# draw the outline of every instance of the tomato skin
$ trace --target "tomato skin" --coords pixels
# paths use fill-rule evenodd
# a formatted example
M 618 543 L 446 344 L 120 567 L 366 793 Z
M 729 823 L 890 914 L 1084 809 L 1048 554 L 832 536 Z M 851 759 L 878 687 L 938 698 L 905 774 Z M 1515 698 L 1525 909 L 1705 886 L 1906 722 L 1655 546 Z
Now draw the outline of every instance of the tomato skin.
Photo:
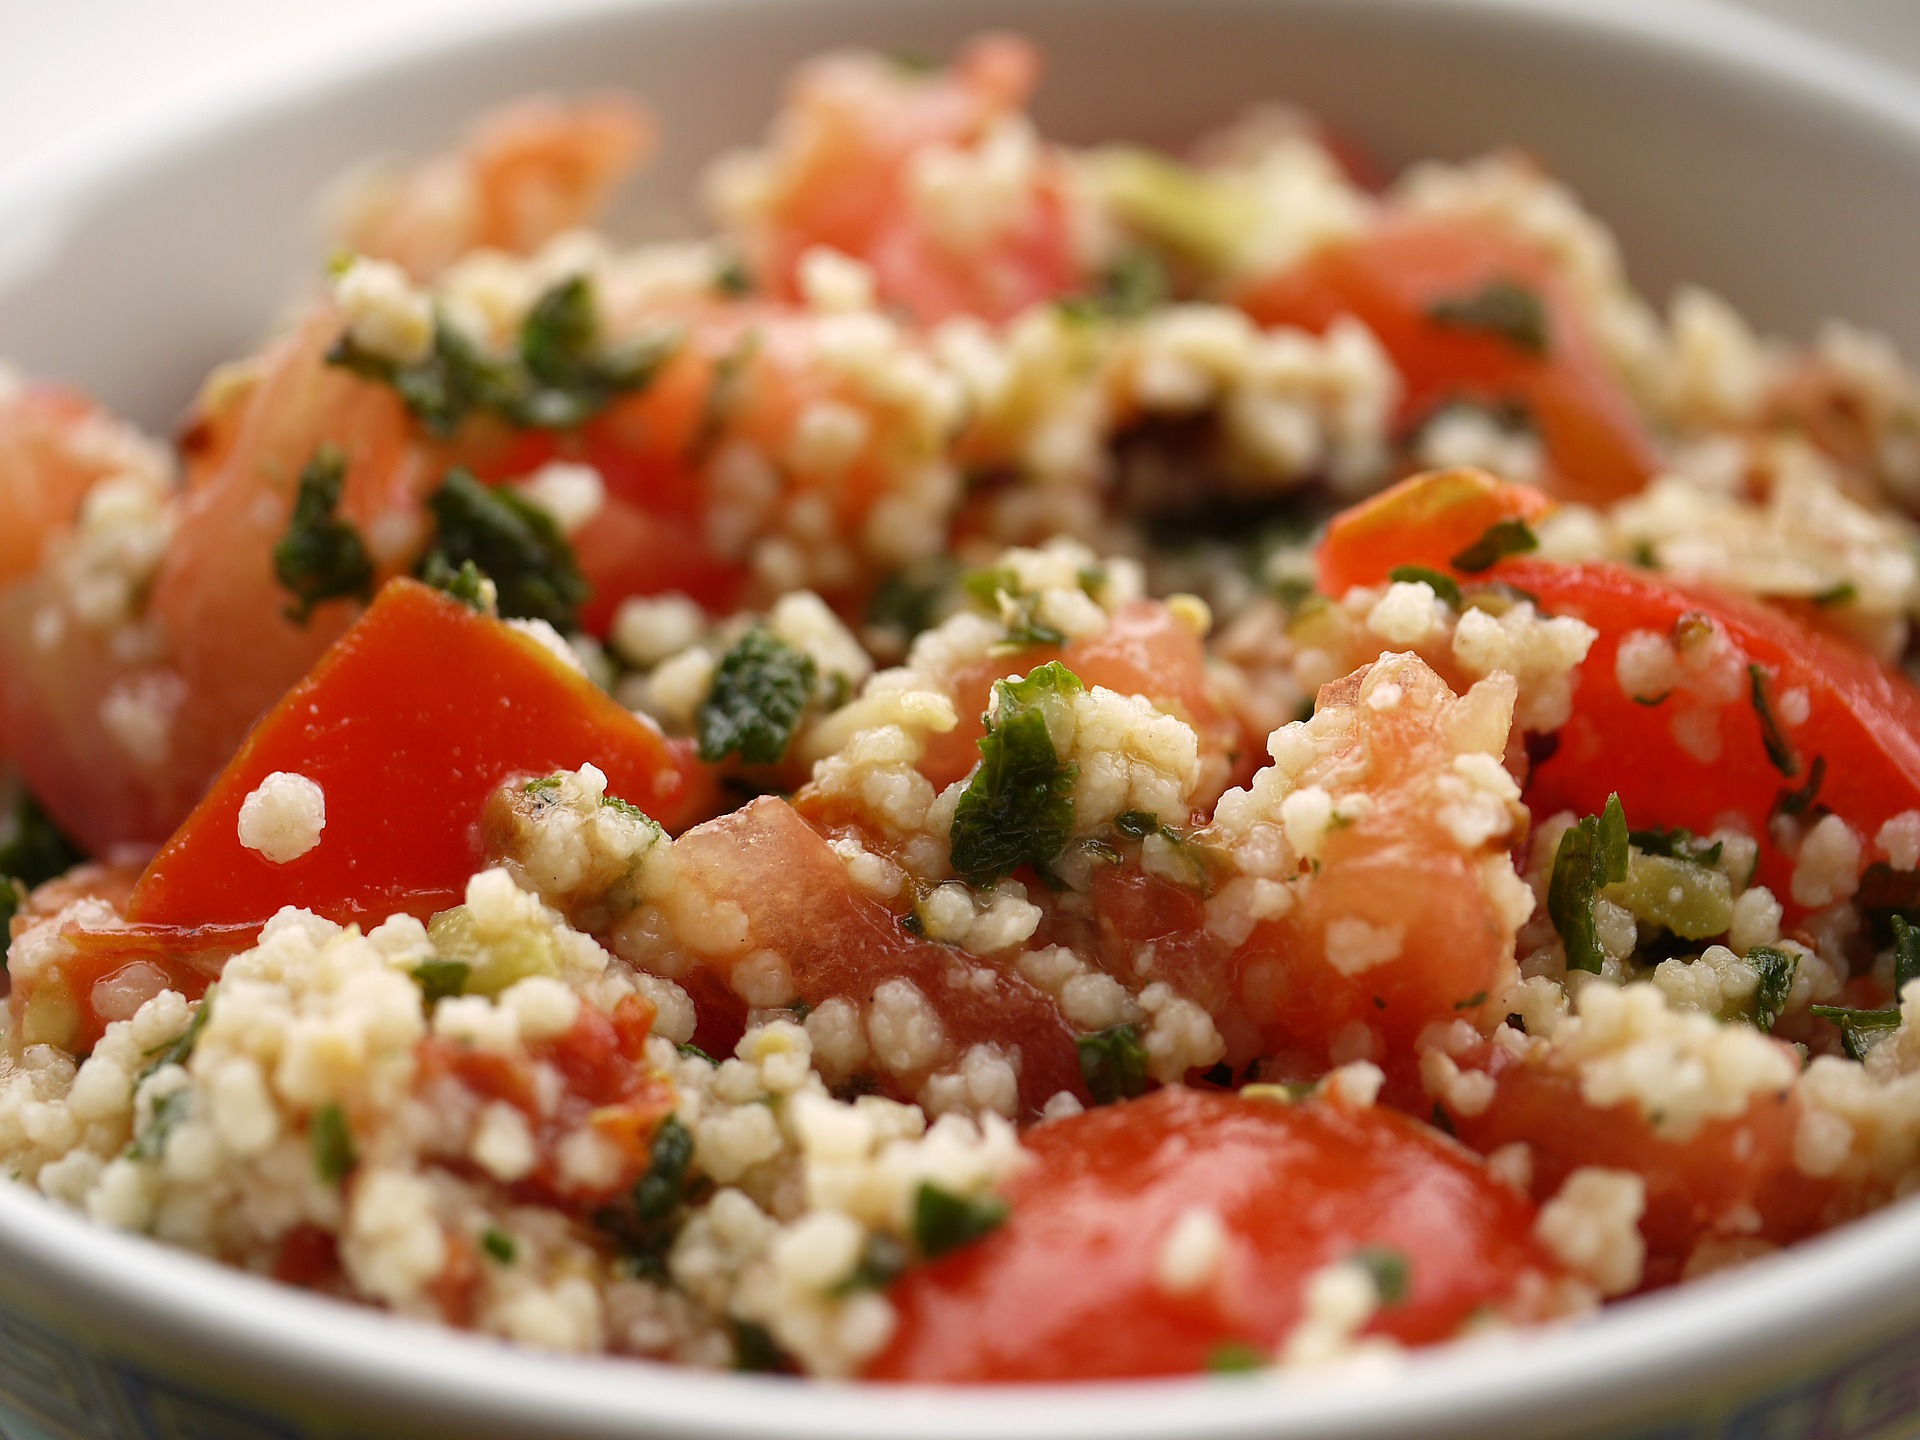
M 1315 557 L 1321 592 L 1338 598 L 1355 586 L 1384 584 L 1397 566 L 1420 566 L 1443 572 L 1452 571 L 1454 558 L 1483 537 L 1492 526 L 1507 519 L 1531 523 L 1552 509 L 1552 500 L 1534 487 L 1504 482 L 1481 470 L 1457 469 L 1416 475 L 1335 515 Z
M 61 928 L 62 949 L 30 977 L 14 984 L 7 998 L 13 1034 L 30 1043 L 48 1041 L 76 1056 L 89 1055 L 111 1021 L 95 1007 L 98 984 L 144 972 L 147 990 L 172 989 L 189 999 L 197 999 L 220 973 L 227 959 L 254 944 L 259 928 L 254 924 L 187 926 L 148 923 L 97 930 L 70 923 Z M 47 1033 L 48 1016 L 66 1016 L 61 1034 Z
M 1417 424 L 1450 399 L 1489 404 L 1517 401 L 1525 405 L 1543 441 L 1552 475 L 1549 488 L 1564 498 L 1600 503 L 1637 491 L 1651 478 L 1657 460 L 1636 409 L 1594 339 L 1580 305 L 1540 251 L 1509 230 L 1481 221 L 1452 217 L 1398 215 L 1353 241 L 1325 249 L 1240 296 L 1238 304 L 1261 324 L 1295 326 L 1319 333 L 1344 314 L 1365 323 L 1391 356 L 1405 384 L 1399 415 L 1403 424 Z M 1499 335 L 1436 322 L 1429 314 L 1435 303 L 1467 297 L 1500 279 L 1517 282 L 1540 296 L 1548 316 L 1548 349 L 1535 355 Z
M 1036 1161 L 1001 1187 L 1012 1209 L 1000 1230 L 902 1278 L 890 1293 L 901 1320 L 893 1340 L 868 1371 L 870 1378 L 922 1381 L 1036 1381 L 1178 1374 L 1203 1370 L 1216 1346 L 1233 1341 L 1274 1352 L 1301 1317 L 1303 1285 L 1314 1271 L 1373 1244 L 1397 1249 L 1409 1262 L 1407 1297 L 1382 1309 L 1367 1331 L 1414 1345 L 1449 1338 L 1478 1308 L 1511 1302 L 1525 1275 L 1553 1278 L 1560 1270 L 1531 1237 L 1533 1207 L 1434 1131 L 1384 1108 L 1349 1110 L 1321 1100 L 1289 1106 L 1174 1086 L 1144 1098 L 1038 1127 L 1023 1138 Z M 1180 1213 L 1195 1206 L 1213 1209 L 1228 1230 L 1228 1253 L 1214 1280 L 1183 1296 L 1169 1296 L 1155 1279 L 1160 1249 Z
M 1697 1241 L 1709 1233 L 1751 1233 L 1783 1245 L 1819 1229 L 1834 1188 L 1831 1182 L 1808 1179 L 1794 1166 L 1793 1147 L 1802 1105 L 1793 1091 L 1757 1095 L 1739 1117 L 1709 1120 L 1683 1141 L 1658 1136 L 1636 1104 L 1596 1108 L 1582 1097 L 1579 1078 L 1552 1064 L 1551 1051 L 1518 1056 L 1486 1043 L 1458 1061 L 1495 1077 L 1492 1103 L 1480 1114 L 1450 1116 L 1462 1141 L 1481 1153 L 1518 1141 L 1530 1147 L 1532 1195 L 1541 1203 L 1551 1198 L 1575 1168 L 1597 1166 L 1632 1171 L 1645 1180 L 1647 1207 L 1639 1226 L 1648 1249 L 1643 1289 L 1676 1282 Z
M 712 781 L 684 742 L 670 742 L 544 651 L 536 642 L 416 581 L 391 581 L 358 623 L 256 727 L 196 809 L 156 856 L 132 893 L 130 919 L 160 924 L 262 923 L 284 905 L 300 905 L 334 920 L 372 922 L 400 910 L 424 917 L 457 901 L 469 876 L 483 864 L 478 825 L 484 800 L 501 782 L 594 762 L 608 775 L 609 793 L 631 800 L 670 828 L 681 828 L 710 805 Z M 320 785 L 326 796 L 326 827 L 316 848 L 283 866 L 239 845 L 237 817 L 244 798 L 275 770 L 303 774 Z
M 773 950 L 784 959 L 797 999 L 815 1007 L 830 998 L 846 998 L 863 1008 L 879 984 L 897 978 L 913 982 L 940 1018 L 948 1064 L 977 1042 L 1019 1051 L 1019 1094 L 1022 1110 L 1030 1119 L 1061 1089 L 1087 1100 L 1072 1031 L 1048 997 L 1014 972 L 906 931 L 899 913 L 854 887 L 843 862 L 792 805 L 765 796 L 688 832 L 676 842 L 675 857 L 680 889 L 714 902 L 732 902 L 745 912 L 755 945 Z M 749 1004 L 730 986 L 730 961 L 713 961 L 680 981 L 693 996 L 700 1019 L 699 1043 L 712 1054 L 729 1054 L 744 1030 Z M 951 977 L 977 965 L 998 971 L 991 991 L 952 983 Z M 873 1077 L 888 1094 L 911 1100 L 914 1093 L 899 1079 L 876 1067 Z
M 1781 792 L 1804 786 L 1816 755 L 1828 762 L 1817 801 L 1847 821 L 1867 842 L 1891 816 L 1920 805 L 1920 692 L 1869 657 L 1775 610 L 1735 595 L 1609 563 L 1567 564 L 1521 559 L 1500 564 L 1492 575 L 1538 596 L 1544 610 L 1580 617 L 1601 633 L 1581 668 L 1572 717 L 1560 730 L 1557 750 L 1533 768 L 1525 798 L 1537 816 L 1565 809 L 1596 814 L 1617 791 L 1630 823 L 1638 827 L 1680 825 L 1705 834 L 1735 816 L 1762 842 L 1758 878 L 1795 914 L 1791 891 L 1792 860 L 1774 843 L 1767 825 Z M 1798 773 L 1785 776 L 1768 757 L 1757 713 L 1745 695 L 1719 712 L 1720 754 L 1705 763 L 1680 745 L 1671 729 L 1673 702 L 1643 705 L 1622 691 L 1614 668 L 1621 639 L 1637 629 L 1668 635 L 1681 615 L 1701 611 L 1716 620 L 1744 658 L 1765 670 L 1776 715 L 1782 694 L 1804 688 L 1810 705 L 1806 722 L 1783 729 L 1798 754 Z

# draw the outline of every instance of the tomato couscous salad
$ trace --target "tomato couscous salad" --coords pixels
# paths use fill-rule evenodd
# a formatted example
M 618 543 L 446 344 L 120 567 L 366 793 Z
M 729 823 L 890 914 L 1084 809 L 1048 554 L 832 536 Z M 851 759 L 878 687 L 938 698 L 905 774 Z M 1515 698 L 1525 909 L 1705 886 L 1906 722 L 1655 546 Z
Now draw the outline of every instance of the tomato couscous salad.
M 1582 1315 L 1761 1256 L 1896 1199 L 1920 1176 L 1920 699 L 1905 673 L 1920 596 L 1920 382 L 1884 341 L 1836 322 L 1804 347 L 1765 339 L 1702 289 L 1656 310 L 1630 287 L 1610 234 L 1526 155 L 1417 166 L 1392 179 L 1307 115 L 1264 106 L 1174 155 L 1049 142 L 1025 115 L 1039 60 L 1020 39 L 986 36 L 948 65 L 847 52 L 802 68 L 766 141 L 709 169 L 710 239 L 618 249 L 588 227 L 655 141 L 647 111 L 626 97 L 527 100 L 486 118 L 458 151 L 353 184 L 325 279 L 260 352 L 214 371 L 171 445 L 150 439 L 64 386 L 0 374 L 0 911 L 9 921 L 0 1167 L 56 1204 L 297 1286 L 535 1347 L 872 1380 L 1052 1380 L 1390 1361 L 1405 1348 Z

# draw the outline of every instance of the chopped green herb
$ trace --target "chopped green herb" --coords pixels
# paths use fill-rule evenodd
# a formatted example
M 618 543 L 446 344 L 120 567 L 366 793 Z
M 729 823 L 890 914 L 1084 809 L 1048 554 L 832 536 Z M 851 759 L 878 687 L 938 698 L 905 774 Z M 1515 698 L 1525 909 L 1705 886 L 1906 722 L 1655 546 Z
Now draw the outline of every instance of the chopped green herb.
M 759 1324 L 735 1318 L 730 1321 L 735 1343 L 735 1369 L 742 1372 L 777 1373 L 786 1368 L 788 1361 L 769 1331 Z
M 714 289 L 723 295 L 736 298 L 750 294 L 754 288 L 752 277 L 742 259 L 736 254 L 728 253 L 718 260 L 713 278 Z
M 603 795 L 598 803 L 601 809 L 610 809 L 624 817 L 642 822 L 657 829 L 659 825 L 638 806 L 621 797 L 613 795 Z
M 922 1256 L 930 1260 L 984 1237 L 1003 1223 L 1009 1212 L 1008 1202 L 996 1195 L 961 1197 L 930 1182 L 923 1182 L 916 1193 L 911 1226 L 914 1244 Z
M 815 679 L 814 659 L 764 629 L 754 629 L 741 638 L 719 662 L 710 693 L 696 716 L 700 758 L 712 764 L 732 754 L 749 764 L 776 764 L 785 756 L 807 708 Z
M 1799 773 L 1800 763 L 1796 750 L 1780 725 L 1772 705 L 1769 679 L 1763 667 L 1757 663 L 1750 663 L 1748 667 L 1751 703 L 1758 719 L 1763 742 L 1769 761 L 1785 776 L 1791 778 Z
M 480 571 L 472 559 L 465 559 L 456 570 L 441 551 L 436 549 L 429 552 L 419 567 L 419 578 L 425 583 L 448 594 L 478 613 L 493 615 L 498 614 L 498 592 L 492 581 Z
M 461 572 L 469 561 L 496 587 L 499 614 L 504 617 L 541 619 L 563 631 L 573 629 L 578 608 L 591 594 L 571 546 L 550 515 L 508 488 L 483 486 L 469 471 L 456 467 L 448 472 L 442 484 L 427 500 L 439 526 L 432 546 L 419 567 L 419 574 Z
M 882 1232 L 875 1232 L 868 1235 L 854 1269 L 846 1277 L 831 1288 L 830 1294 L 841 1296 L 864 1290 L 886 1290 L 905 1269 L 910 1259 L 907 1249 L 897 1238 Z
M 1443 327 L 1484 332 L 1498 337 L 1530 355 L 1545 355 L 1550 347 L 1550 323 L 1546 307 L 1537 291 L 1510 278 L 1502 277 L 1490 281 L 1477 291 L 1436 301 L 1427 310 L 1428 317 Z
M 1611 795 L 1601 815 L 1584 817 L 1564 833 L 1556 853 L 1549 887 L 1548 908 L 1550 919 L 1563 941 L 1568 968 L 1599 974 L 1606 956 L 1597 936 L 1594 909 L 1600 890 L 1627 879 L 1629 856 L 1628 829 L 1618 797 Z
M 1430 1123 L 1437 1129 L 1449 1136 L 1457 1136 L 1457 1129 L 1450 1115 L 1440 1102 L 1435 1102 L 1430 1115 Z
M 920 917 L 917 911 L 911 911 L 900 917 L 901 928 L 914 935 L 923 937 L 926 933 L 924 921 Z
M 153 1102 L 149 1123 L 133 1141 L 128 1151 L 131 1158 L 152 1161 L 161 1159 L 169 1133 L 192 1111 L 192 1091 L 184 1087 L 172 1091 Z
M 1754 1004 L 1756 1028 L 1769 1033 L 1784 1009 L 1796 975 L 1798 958 L 1794 953 L 1771 946 L 1753 946 L 1744 957 L 1758 975 Z
M 1443 572 L 1419 565 L 1399 565 L 1389 571 L 1389 580 L 1396 583 L 1425 583 L 1433 590 L 1436 596 L 1457 611 L 1465 608 L 1463 592 L 1457 581 Z
M 317 604 L 337 598 L 365 599 L 371 594 L 374 567 L 357 528 L 337 515 L 344 489 L 348 460 L 336 446 L 321 445 L 300 473 L 288 530 L 273 548 L 275 578 L 295 599 L 285 610 L 287 617 L 304 625 Z
M 1161 827 L 1157 816 L 1148 811 L 1133 810 L 1122 813 L 1115 819 L 1115 826 L 1121 833 L 1133 838 L 1142 838 L 1158 833 Z
M 1708 845 L 1700 841 L 1688 829 L 1676 827 L 1671 829 L 1629 830 L 1629 840 L 1631 845 L 1645 854 L 1702 865 L 1710 868 L 1718 866 L 1724 852 L 1724 841 Z
M 1841 1006 L 1813 1005 L 1810 1013 L 1840 1026 L 1845 1051 L 1854 1060 L 1863 1060 L 1874 1042 L 1866 1037 L 1876 1032 L 1898 1028 L 1902 1019 L 1902 1012 L 1897 1008 L 1867 1010 Z
M 1817 593 L 1810 597 L 1815 604 L 1824 607 L 1850 604 L 1858 598 L 1857 586 L 1852 581 L 1841 581 L 1827 589 Z
M 1485 1004 L 1488 997 L 1486 990 L 1478 991 L 1459 1001 L 1455 1002 L 1453 1008 L 1457 1010 L 1475 1009 Z
M 1075 1038 L 1082 1075 L 1096 1104 L 1103 1105 L 1138 1096 L 1144 1092 L 1147 1080 L 1147 1054 L 1134 1025 L 1123 1023 Z
M 466 961 L 438 958 L 434 958 L 422 962 L 413 969 L 412 976 L 421 991 L 423 1002 L 430 1008 L 439 1001 L 462 994 L 473 967 Z
M 1388 1306 L 1397 1304 L 1406 1298 L 1410 1285 L 1410 1261 L 1403 1251 L 1390 1247 L 1376 1245 L 1364 1247 L 1354 1253 L 1353 1259 L 1368 1271 L 1373 1280 L 1382 1304 Z
M 1469 574 L 1476 574 L 1489 569 L 1505 557 L 1533 551 L 1539 547 L 1537 537 L 1525 521 L 1518 518 L 1507 518 L 1494 523 L 1472 544 L 1454 556 L 1449 563 L 1456 569 Z
M 1079 321 L 1101 318 L 1132 319 L 1145 315 L 1165 302 L 1171 287 L 1164 262 L 1150 250 L 1136 249 L 1127 252 L 1098 277 L 1091 293 L 1064 296 L 1055 305 L 1065 317 Z
M 682 1200 L 693 1151 L 693 1141 L 690 1131 L 674 1116 L 669 1116 L 661 1125 L 652 1143 L 648 1170 L 635 1184 L 632 1194 L 634 1210 L 644 1224 L 657 1225 L 669 1218 Z
M 1909 922 L 1904 916 L 1895 915 L 1889 918 L 1894 938 L 1894 994 L 1896 1006 L 1909 982 L 1920 977 L 1920 928 Z
M 517 1245 L 511 1236 L 497 1227 L 489 1227 L 482 1235 L 480 1241 L 481 1248 L 488 1256 L 501 1265 L 511 1265 L 517 1256 Z
M 1826 762 L 1823 755 L 1816 755 L 1809 769 L 1807 782 L 1798 789 L 1780 791 L 1773 807 L 1773 814 L 1795 816 L 1807 813 L 1813 808 L 1826 774 Z
M 167 1065 L 185 1065 L 191 1055 L 201 1032 L 211 1018 L 218 983 L 208 986 L 186 1028 L 174 1039 L 146 1052 L 149 1062 L 138 1078 L 144 1079 Z
M 7 973 L 7 957 L 10 952 L 10 927 L 13 917 L 26 904 L 27 892 L 23 884 L 12 876 L 0 875 L 0 974 Z
M 1079 679 L 1059 661 L 1052 661 L 1033 670 L 1023 679 L 998 681 L 994 687 L 996 706 L 989 713 L 986 733 L 977 743 L 982 757 L 957 804 L 950 833 L 952 863 L 961 878 L 974 887 L 995 883 L 1023 864 L 1048 865 L 1059 856 L 1071 834 L 1073 785 L 1079 767 L 1062 761 L 1054 749 L 1047 711 L 1083 688 Z
M 713 1057 L 701 1048 L 689 1042 L 681 1042 L 676 1045 L 677 1052 L 684 1057 L 697 1058 L 710 1064 L 717 1064 Z
M 955 575 L 953 562 L 944 556 L 893 573 L 880 583 L 869 600 L 864 617 L 868 626 L 898 632 L 901 642 L 909 641 L 929 628 L 941 618 L 953 586 Z
M 28 890 L 66 872 L 88 857 L 62 834 L 36 800 L 23 789 L 6 815 L 0 817 L 0 876 L 9 876 L 17 880 Z
M 1273 1357 L 1247 1342 L 1227 1341 L 1217 1345 L 1207 1354 L 1206 1367 L 1209 1372 L 1217 1374 L 1244 1374 L 1267 1369 L 1273 1362 Z
M 442 316 L 436 316 L 433 346 L 424 358 L 404 365 L 363 349 L 345 333 L 328 354 L 328 362 L 392 387 L 412 412 L 437 436 L 450 436 L 471 413 L 490 412 L 520 428 L 576 428 L 622 394 L 645 387 L 679 345 L 679 333 L 660 329 L 616 346 L 602 345 L 592 284 L 582 275 L 562 280 L 538 297 L 522 323 L 514 355 L 492 357 Z
M 309 1139 L 315 1171 L 324 1184 L 339 1184 L 357 1163 L 358 1155 L 351 1129 L 344 1110 L 338 1102 L 331 1102 L 314 1113 L 309 1126 Z
M 1662 692 L 1656 696 L 1649 697 L 1636 695 L 1632 697 L 1635 704 L 1651 708 L 1662 704 L 1671 696 L 1672 690 Z

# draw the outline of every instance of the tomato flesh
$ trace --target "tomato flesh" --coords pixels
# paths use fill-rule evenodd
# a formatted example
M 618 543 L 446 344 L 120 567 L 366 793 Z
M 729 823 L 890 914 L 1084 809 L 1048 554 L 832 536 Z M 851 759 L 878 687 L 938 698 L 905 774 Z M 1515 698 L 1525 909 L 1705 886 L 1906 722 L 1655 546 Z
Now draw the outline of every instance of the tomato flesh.
M 671 828 L 681 827 L 711 803 L 711 784 L 685 742 L 668 741 L 529 638 L 416 581 L 390 582 L 360 621 L 257 726 L 196 809 L 155 858 L 132 893 L 129 918 L 158 924 L 262 923 L 285 905 L 298 905 L 338 921 L 376 921 L 397 910 L 425 916 L 457 902 L 468 877 L 484 863 L 478 826 L 483 803 L 496 786 L 513 779 L 594 763 L 607 774 L 609 793 L 628 799 Z M 304 775 L 322 787 L 327 820 L 318 845 L 281 866 L 239 843 L 238 815 L 245 798 L 276 770 Z
M 1405 384 L 1399 419 L 1416 425 L 1449 401 L 1522 405 L 1540 436 L 1551 472 L 1550 489 L 1566 498 L 1599 503 L 1640 490 L 1655 471 L 1656 456 L 1635 407 L 1600 350 L 1577 301 L 1540 251 L 1504 227 L 1465 218 L 1403 215 L 1389 218 L 1361 238 L 1325 249 L 1240 296 L 1238 304 L 1263 325 L 1288 325 L 1321 333 L 1340 316 L 1354 316 L 1369 328 L 1391 357 Z M 1515 283 L 1536 295 L 1545 312 L 1547 345 L 1537 353 L 1491 330 L 1438 322 L 1432 311 L 1441 302 L 1461 302 L 1500 282 Z
M 900 1318 L 895 1337 L 868 1372 L 876 1378 L 925 1381 L 1036 1381 L 1178 1374 L 1203 1370 L 1221 1345 L 1242 1344 L 1273 1354 L 1303 1315 L 1303 1288 L 1313 1272 L 1371 1246 L 1391 1249 L 1406 1261 L 1407 1293 L 1381 1309 L 1366 1331 L 1415 1345 L 1450 1338 L 1479 1310 L 1509 1306 L 1526 1276 L 1554 1277 L 1560 1269 L 1531 1237 L 1533 1207 L 1456 1146 L 1417 1123 L 1385 1109 L 1352 1110 L 1317 1101 L 1288 1106 L 1173 1086 L 1145 1098 L 1035 1128 L 1024 1139 L 1035 1161 L 1004 1184 L 1010 1218 L 994 1233 L 903 1277 L 891 1293 Z M 1212 1276 L 1186 1293 L 1170 1294 L 1156 1275 L 1165 1238 L 1184 1211 L 1211 1209 L 1227 1232 L 1226 1254 Z

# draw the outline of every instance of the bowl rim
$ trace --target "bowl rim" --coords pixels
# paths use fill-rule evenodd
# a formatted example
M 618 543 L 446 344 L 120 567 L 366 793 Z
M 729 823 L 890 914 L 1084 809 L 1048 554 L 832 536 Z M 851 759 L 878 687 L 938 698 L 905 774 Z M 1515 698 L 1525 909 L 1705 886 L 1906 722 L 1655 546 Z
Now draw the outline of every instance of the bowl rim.
M 378 1406 L 382 1414 L 586 1436 L 648 1434 L 850 1440 L 854 1437 L 1090 1436 L 1126 1440 L 1168 1436 L 1353 1436 L 1404 1433 L 1416 1416 L 1427 1433 L 1484 1434 L 1504 1424 L 1654 1406 L 1698 1391 L 1701 1375 L 1789 1375 L 1920 1322 L 1920 1201 L 1902 1201 L 1786 1251 L 1666 1293 L 1629 1300 L 1583 1320 L 1396 1356 L 1388 1385 L 1377 1368 L 1025 1386 L 854 1385 L 702 1372 L 642 1359 L 553 1356 L 305 1292 L 86 1220 L 9 1181 L 0 1185 L 0 1272 L 33 1297 L 32 1309 L 79 1318 L 132 1354 L 170 1348 L 205 1370 L 239 1373 L 251 1387 L 284 1384 L 335 1407 Z M 339 47 L 313 62 L 275 67 L 50 145 L 0 184 L 0 233 L 62 223 L 154 159 L 189 154 L 232 130 L 362 83 L 458 63 L 459 57 L 541 32 L 663 12 L 803 8 L 808 0 L 555 0 L 435 19 Z M 1920 155 L 1920 84 L 1873 59 L 1716 0 L 1363 0 L 1383 17 L 1446 14 L 1523 23 L 1641 47 L 1878 128 Z M 1336 0 L 1284 0 L 1308 10 Z M 1101 0 L 1058 0 L 1087 10 Z

